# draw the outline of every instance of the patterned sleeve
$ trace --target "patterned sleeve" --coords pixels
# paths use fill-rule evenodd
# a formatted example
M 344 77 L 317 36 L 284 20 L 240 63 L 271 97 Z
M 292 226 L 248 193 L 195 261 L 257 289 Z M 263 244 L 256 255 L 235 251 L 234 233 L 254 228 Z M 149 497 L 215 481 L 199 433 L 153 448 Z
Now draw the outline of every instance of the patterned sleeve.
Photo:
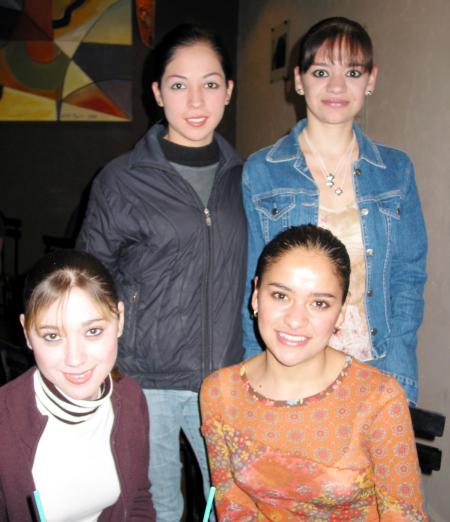
M 209 377 L 203 382 L 200 394 L 200 403 L 202 419 L 202 432 L 206 442 L 209 462 L 213 485 L 216 487 L 215 504 L 220 522 L 233 522 L 237 520 L 241 522 L 252 522 L 258 520 L 259 511 L 252 499 L 236 484 L 233 478 L 230 456 L 230 449 L 226 443 L 225 434 L 226 427 L 222 420 L 222 411 L 224 404 L 220 380 L 219 371 Z
M 378 508 L 381 522 L 421 522 L 428 521 L 428 517 L 424 509 L 420 473 L 413 429 L 406 397 L 400 385 L 393 379 L 389 379 L 383 386 L 382 394 L 383 398 L 383 404 L 376 416 L 372 428 L 369 446 L 369 450 L 373 468 Z

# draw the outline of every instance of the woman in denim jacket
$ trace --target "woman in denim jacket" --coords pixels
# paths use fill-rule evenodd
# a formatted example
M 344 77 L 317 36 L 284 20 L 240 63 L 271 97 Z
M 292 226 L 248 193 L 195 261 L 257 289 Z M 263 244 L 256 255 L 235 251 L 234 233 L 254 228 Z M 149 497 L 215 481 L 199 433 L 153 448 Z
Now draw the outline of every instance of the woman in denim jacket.
M 373 64 L 371 39 L 359 23 L 340 17 L 334 17 L 322 21 L 311 27 L 301 40 L 298 65 L 294 71 L 296 92 L 306 98 L 307 118 L 298 122 L 289 134 L 275 144 L 252 155 L 246 164 L 243 176 L 243 197 L 249 228 L 249 248 L 246 298 L 244 302 L 243 315 L 246 358 L 261 351 L 261 344 L 255 331 L 248 304 L 258 258 L 265 244 L 281 230 L 293 225 L 312 223 L 328 228 L 344 242 L 352 260 L 352 276 L 346 316 L 343 326 L 331 338 L 330 345 L 395 376 L 406 391 L 409 401 L 415 405 L 418 395 L 416 346 L 418 329 L 423 317 L 423 290 L 426 279 L 426 233 L 411 160 L 404 152 L 372 142 L 353 121 L 367 96 L 374 92 L 377 70 Z

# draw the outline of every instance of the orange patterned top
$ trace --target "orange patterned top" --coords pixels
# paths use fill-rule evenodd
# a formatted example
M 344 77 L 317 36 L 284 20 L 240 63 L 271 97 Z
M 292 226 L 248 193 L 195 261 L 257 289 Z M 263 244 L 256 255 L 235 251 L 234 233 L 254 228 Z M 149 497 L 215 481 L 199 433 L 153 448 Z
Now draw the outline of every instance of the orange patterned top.
M 253 390 L 246 377 L 244 364 L 222 369 L 209 376 L 203 383 L 200 396 L 202 417 L 202 431 L 206 440 L 213 482 L 217 489 L 215 499 L 219 519 L 224 522 L 306 520 L 312 522 L 360 521 L 409 522 L 428 521 L 424 510 L 415 442 L 406 398 L 399 384 L 392 378 L 372 367 L 348 357 L 346 366 L 334 383 L 321 393 L 301 401 L 271 401 Z

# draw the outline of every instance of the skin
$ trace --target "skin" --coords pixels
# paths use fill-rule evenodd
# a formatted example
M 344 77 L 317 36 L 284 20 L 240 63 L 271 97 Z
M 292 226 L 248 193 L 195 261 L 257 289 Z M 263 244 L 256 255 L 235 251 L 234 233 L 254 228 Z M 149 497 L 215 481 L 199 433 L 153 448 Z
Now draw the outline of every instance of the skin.
M 351 64 L 348 50 L 335 46 L 333 61 L 329 59 L 326 49 L 322 46 L 317 53 L 313 64 L 305 73 L 301 73 L 297 66 L 294 71 L 296 89 L 303 89 L 307 108 L 308 124 L 307 128 L 308 136 L 330 171 L 334 172 L 353 137 L 352 125 L 356 116 L 362 109 L 367 93 L 375 90 L 376 80 L 378 71 L 375 66 L 369 74 L 361 65 Z M 344 190 L 343 195 L 337 199 L 334 193 L 327 188 L 320 163 L 301 132 L 299 138 L 299 144 L 305 156 L 306 161 L 320 191 L 321 204 L 328 208 L 344 208 L 354 202 L 354 191 L 350 172 L 352 163 L 358 159 L 359 153 L 357 143 L 337 183 Z
M 229 102 L 233 88 L 233 82 L 225 79 L 225 75 L 216 52 L 206 43 L 197 43 L 189 46 L 184 46 L 177 49 L 172 60 L 168 63 L 160 83 L 152 82 L 152 89 L 157 103 L 164 108 L 164 112 L 168 123 L 168 132 L 165 138 L 177 144 L 190 147 L 200 147 L 212 143 L 214 131 L 222 119 L 225 107 Z
M 252 298 L 253 309 L 258 312 L 258 328 L 266 348 L 265 352 L 249 361 L 247 371 L 249 382 L 269 398 L 283 400 L 293 400 L 320 392 L 333 382 L 345 363 L 345 355 L 328 347 L 328 342 L 336 327 L 340 326 L 344 320 L 345 306 L 342 302 L 343 293 L 341 281 L 328 257 L 320 251 L 295 248 L 273 262 L 262 276 L 260 287 L 255 286 Z
M 299 66 L 294 71 L 296 89 L 303 89 L 307 108 L 308 124 L 337 125 L 346 128 L 351 127 L 354 119 L 362 108 L 368 91 L 374 92 L 378 70 L 375 66 L 370 73 L 364 71 L 361 65 L 348 63 L 350 58 L 348 52 L 344 49 L 339 54 L 339 48 L 335 48 L 332 62 L 328 57 L 323 45 L 317 53 L 313 64 L 304 75 L 300 73 Z M 341 53 L 341 61 L 338 60 Z
M 37 366 L 43 375 L 60 389 L 65 395 L 78 400 L 95 400 L 99 395 L 100 386 L 111 371 L 116 361 L 119 338 L 123 330 L 124 310 L 123 303 L 118 304 L 119 315 L 106 318 L 86 292 L 74 286 L 68 294 L 57 300 L 38 314 L 37 321 L 30 331 L 24 331 L 29 347 L 33 350 Z M 26 322 L 23 313 L 19 318 L 23 327 Z

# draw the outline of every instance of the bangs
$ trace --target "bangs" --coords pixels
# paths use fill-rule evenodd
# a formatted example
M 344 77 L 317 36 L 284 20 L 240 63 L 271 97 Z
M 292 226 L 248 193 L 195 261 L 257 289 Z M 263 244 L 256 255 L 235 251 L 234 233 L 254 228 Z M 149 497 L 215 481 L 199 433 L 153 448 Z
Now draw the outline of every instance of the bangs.
M 299 66 L 301 73 L 306 73 L 310 67 L 314 64 L 318 52 L 323 53 L 323 58 L 331 63 L 338 63 L 347 66 L 359 66 L 363 68 L 364 72 L 370 73 L 373 68 L 373 52 L 372 43 L 367 33 L 361 29 L 361 31 L 343 24 L 332 24 L 317 31 L 313 31 L 305 36 L 300 45 Z
M 363 68 L 365 72 L 371 72 L 373 65 L 372 56 L 367 53 L 358 39 L 352 38 L 352 34 L 346 35 L 340 34 L 333 38 L 328 38 L 317 50 L 312 58 L 311 65 L 313 64 L 319 51 L 323 52 L 325 59 L 331 63 L 335 64 L 336 63 L 346 66 L 359 66 Z

